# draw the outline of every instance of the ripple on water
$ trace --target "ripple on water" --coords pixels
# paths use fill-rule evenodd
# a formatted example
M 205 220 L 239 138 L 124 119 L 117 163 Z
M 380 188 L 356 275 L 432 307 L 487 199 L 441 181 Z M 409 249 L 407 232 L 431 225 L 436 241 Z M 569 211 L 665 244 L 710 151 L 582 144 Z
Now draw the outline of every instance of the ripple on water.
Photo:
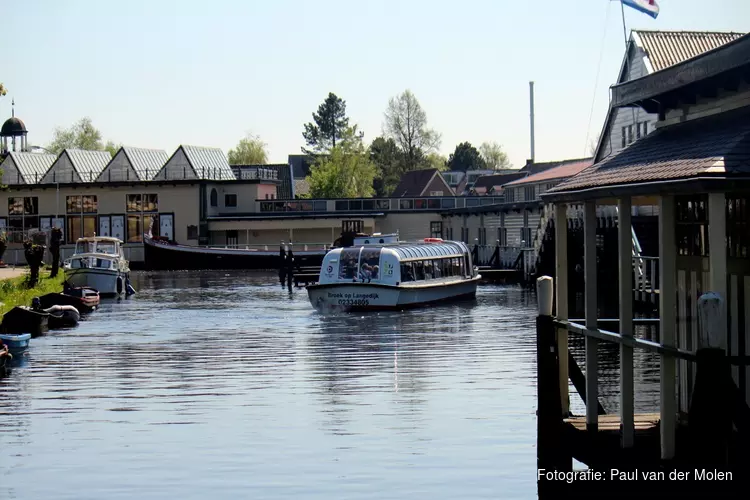
M 194 498 L 203 497 L 322 498 L 536 498 L 535 415 L 535 297 L 517 287 L 480 287 L 476 301 L 406 312 L 324 316 L 312 310 L 303 289 L 287 293 L 272 274 L 201 272 L 197 273 L 133 273 L 137 296 L 123 300 L 108 300 L 78 328 L 34 339 L 28 354 L 10 377 L 0 382 L 0 438 L 3 447 L 4 485 L 11 498 Z M 602 395 L 615 394 L 617 381 L 604 375 Z M 604 355 L 604 374 L 615 361 Z

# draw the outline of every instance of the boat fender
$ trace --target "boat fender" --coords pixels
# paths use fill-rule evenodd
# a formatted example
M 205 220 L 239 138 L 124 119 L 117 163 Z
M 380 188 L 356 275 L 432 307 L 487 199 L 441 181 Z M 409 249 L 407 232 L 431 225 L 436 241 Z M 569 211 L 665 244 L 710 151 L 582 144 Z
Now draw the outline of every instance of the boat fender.
M 129 279 L 129 277 L 126 281 L 126 294 L 128 295 L 132 295 L 136 293 L 136 292 Z
M 123 280 L 121 276 L 118 276 L 116 282 L 116 290 L 118 294 L 121 294 L 123 291 Z

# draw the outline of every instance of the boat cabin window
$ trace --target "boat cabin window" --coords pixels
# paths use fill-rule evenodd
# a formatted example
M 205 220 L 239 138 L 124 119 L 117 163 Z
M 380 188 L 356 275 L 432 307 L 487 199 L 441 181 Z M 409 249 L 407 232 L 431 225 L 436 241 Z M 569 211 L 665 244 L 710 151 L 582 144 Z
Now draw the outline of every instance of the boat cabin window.
M 88 241 L 79 241 L 76 245 L 75 253 L 79 254 L 86 253 L 90 253 L 94 251 L 94 242 Z
M 361 253 L 360 262 L 360 279 L 379 279 L 379 265 L 381 249 L 379 248 L 364 248 Z
M 423 280 L 438 279 L 449 277 L 457 277 L 464 276 L 466 272 L 465 261 L 465 257 L 447 257 L 436 259 L 412 260 L 406 262 L 402 262 L 400 266 L 401 276 L 401 282 L 406 282 Z
M 354 280 L 357 276 L 357 271 L 359 258 L 360 248 L 346 248 L 341 251 L 339 267 L 339 279 Z
M 414 271 L 413 270 L 413 266 L 411 262 L 407 262 L 405 263 L 401 263 L 401 281 L 404 282 L 415 281 Z
M 97 246 L 97 252 L 102 253 L 111 254 L 116 255 L 116 247 L 114 242 L 100 241 Z

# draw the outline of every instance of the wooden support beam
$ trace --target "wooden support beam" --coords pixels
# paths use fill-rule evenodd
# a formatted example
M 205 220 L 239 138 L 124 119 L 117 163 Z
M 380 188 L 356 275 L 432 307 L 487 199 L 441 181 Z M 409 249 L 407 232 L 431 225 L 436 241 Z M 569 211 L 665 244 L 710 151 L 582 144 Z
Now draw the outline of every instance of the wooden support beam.
M 569 311 L 568 298 L 568 257 L 567 253 L 568 245 L 567 204 L 555 204 L 555 237 L 556 259 L 555 263 L 556 281 L 555 297 L 556 301 L 556 317 L 561 320 L 567 320 Z M 568 328 L 556 328 L 559 365 L 559 387 L 562 414 L 565 418 L 569 415 L 568 364 Z
M 618 230 L 619 256 L 619 302 L 620 334 L 625 337 L 633 337 L 633 288 L 632 284 L 633 262 L 633 247 L 631 218 L 632 212 L 631 198 L 621 198 L 618 204 L 618 211 L 619 223 Z M 633 366 L 633 348 L 621 343 L 620 348 L 620 419 L 622 426 L 622 447 L 627 448 L 633 447 L 634 437 L 634 389 Z M 652 286 L 654 278 L 652 275 Z
M 726 224 L 726 202 L 725 193 L 708 193 L 708 211 L 709 269 L 710 273 L 709 290 L 719 295 L 722 300 L 721 304 L 724 309 L 720 317 L 726 322 L 727 276 Z M 729 345 L 727 337 L 729 329 L 724 327 L 723 331 L 725 336 L 719 346 L 726 349 Z
M 584 212 L 584 268 L 585 290 L 585 308 L 586 328 L 597 329 L 597 295 L 596 230 L 597 226 L 596 209 L 596 201 L 585 201 Z M 585 347 L 586 360 L 585 364 L 586 388 L 586 416 L 587 428 L 592 432 L 596 432 L 598 427 L 598 409 L 597 405 L 598 399 L 598 339 L 586 336 Z
M 586 380 L 585 376 L 578 365 L 571 351 L 568 351 L 568 360 L 567 360 L 569 368 L 570 379 L 581 398 L 584 404 L 587 404 L 586 391 Z M 598 415 L 605 415 L 606 412 L 600 402 L 597 399 L 597 411 Z
M 660 325 L 661 345 L 675 347 L 676 315 L 676 230 L 675 201 L 672 195 L 663 195 L 659 200 L 660 293 Z M 660 411 L 661 457 L 666 460 L 674 458 L 675 450 L 676 415 L 677 410 L 675 380 L 676 376 L 676 359 L 662 354 L 660 358 Z

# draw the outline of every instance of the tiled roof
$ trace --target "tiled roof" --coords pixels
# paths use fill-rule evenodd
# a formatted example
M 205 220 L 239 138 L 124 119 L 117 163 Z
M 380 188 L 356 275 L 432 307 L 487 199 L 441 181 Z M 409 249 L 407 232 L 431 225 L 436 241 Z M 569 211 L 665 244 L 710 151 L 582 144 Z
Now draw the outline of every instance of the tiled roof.
M 474 190 L 484 189 L 485 190 L 495 186 L 501 186 L 508 183 L 525 177 L 528 173 L 517 170 L 512 173 L 507 173 L 487 175 L 480 176 L 473 185 Z
M 222 150 L 218 148 L 211 148 L 194 146 L 182 145 L 182 148 L 189 163 L 192 167 L 197 178 L 201 179 L 218 180 L 234 180 L 236 178 Z
M 521 171 L 528 172 L 529 175 L 533 175 L 543 171 L 562 166 L 571 163 L 585 161 L 593 159 L 591 158 L 578 158 L 576 159 L 571 159 L 561 160 L 546 162 L 536 162 L 528 161 L 525 166 L 521 168 Z
M 592 165 L 592 158 L 583 159 L 567 160 L 559 162 L 560 165 L 553 168 L 546 169 L 524 178 L 505 184 L 504 187 L 513 187 L 524 184 L 529 184 L 554 180 L 571 177 L 576 175 Z
M 73 149 L 67 149 L 63 152 L 66 153 L 70 159 L 72 165 L 82 182 L 93 182 L 101 173 L 110 161 L 112 157 L 110 153 L 106 151 L 97 151 Z
M 169 157 L 168 153 L 163 150 L 147 149 L 131 147 L 123 147 L 122 149 L 139 178 L 139 180 L 151 180 L 161 169 L 167 161 Z
M 744 35 L 743 33 L 723 32 L 664 31 L 652 31 L 634 30 L 634 36 L 640 38 L 641 44 L 654 71 L 658 71 L 692 58 L 730 42 Z
M 434 168 L 423 169 L 407 171 L 402 176 L 399 183 L 392 193 L 392 197 L 401 197 L 420 196 L 438 170 Z
M 750 106 L 742 109 L 662 128 L 635 142 L 615 156 L 609 157 L 572 178 L 565 181 L 549 191 L 551 193 L 620 184 L 653 182 L 715 174 L 728 175 L 750 173 Z
M 10 152 L 9 156 L 17 168 L 24 182 L 28 184 L 38 183 L 56 160 L 58 156 L 51 154 L 43 154 L 24 152 Z

